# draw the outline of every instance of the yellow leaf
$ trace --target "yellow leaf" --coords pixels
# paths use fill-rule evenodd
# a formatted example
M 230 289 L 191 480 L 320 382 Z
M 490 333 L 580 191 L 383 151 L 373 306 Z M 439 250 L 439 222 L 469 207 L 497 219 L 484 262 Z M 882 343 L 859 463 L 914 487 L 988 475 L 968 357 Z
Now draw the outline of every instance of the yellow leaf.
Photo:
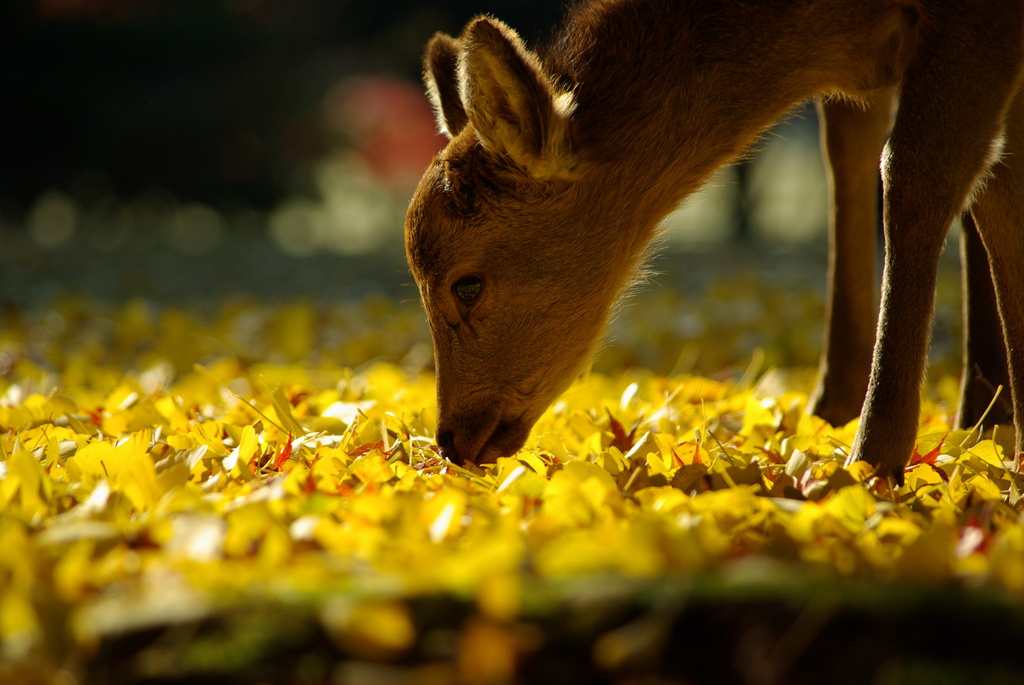
M 636 493 L 636 499 L 646 508 L 666 515 L 675 513 L 680 510 L 687 511 L 692 507 L 693 499 L 675 487 L 662 486 L 646 488 Z
M 597 465 L 587 462 L 571 461 L 560 471 L 556 472 L 545 488 L 543 510 L 570 523 L 585 523 L 604 513 L 612 513 L 621 506 L 621 496 L 615 482 L 609 473 Z
M 965 453 L 977 458 L 986 464 L 1001 470 L 1005 469 L 1003 458 L 1002 448 L 992 440 L 984 440 L 968 450 Z
M 910 490 L 923 494 L 922 489 L 931 486 L 939 486 L 943 485 L 945 481 L 936 469 L 927 463 L 921 463 L 916 466 L 906 473 L 906 485 Z
M 349 468 L 349 472 L 360 480 L 367 484 L 388 482 L 395 478 L 395 472 L 387 463 L 383 454 L 378 450 L 374 449 L 353 461 Z
M 78 450 L 74 457 L 67 461 L 67 471 L 72 480 L 92 485 L 102 478 L 113 478 L 113 474 L 119 474 L 122 468 L 123 453 L 119 453 L 109 441 L 96 441 L 88 444 Z
M 130 457 L 126 466 L 120 474 L 117 481 L 137 511 L 143 511 L 153 509 L 164 493 L 159 481 L 151 457 L 144 451 L 139 451 Z
M 305 430 L 294 417 L 291 404 L 287 398 L 282 387 L 278 386 L 274 391 L 272 395 L 274 412 L 282 428 L 287 432 L 291 432 L 296 437 L 305 434 Z
M 876 472 L 875 467 L 864 461 L 857 461 L 845 467 L 845 470 L 857 481 L 861 483 L 865 482 L 874 476 Z
M 0 481 L 0 501 L 30 520 L 42 518 L 48 513 L 51 494 L 51 486 L 49 478 L 35 458 L 29 453 L 23 450 L 14 453 L 6 462 L 6 475 Z
M 604 470 L 611 475 L 617 476 L 630 466 L 619 449 L 615 447 L 609 447 L 609 449 L 601 454 L 600 462 Z
M 262 449 L 255 431 L 252 425 L 246 425 L 243 429 L 238 445 L 223 461 L 223 467 L 235 477 L 240 477 L 246 480 L 251 480 L 254 476 L 249 464 L 261 455 Z
M 742 427 L 739 434 L 750 438 L 753 445 L 762 445 L 776 433 L 780 419 L 777 405 L 771 400 L 759 400 L 752 395 L 748 395 L 746 402 Z
M 547 466 L 540 457 L 533 453 L 528 451 L 521 451 L 516 455 L 516 459 L 530 467 L 534 472 L 542 476 L 546 476 L 548 470 Z
M 964 504 L 964 499 L 968 496 L 969 491 L 964 481 L 963 471 L 963 467 L 958 465 L 953 471 L 947 487 L 952 504 L 960 509 Z
M 644 465 L 648 463 L 648 458 L 651 454 L 657 456 L 659 453 L 659 447 L 652 433 L 646 431 L 633 445 L 623 457 L 628 462 L 637 465 Z
M 550 453 L 559 460 L 563 462 L 569 460 L 569 455 L 563 442 L 555 435 L 549 433 L 542 436 L 539 441 L 539 446 Z
M 902 518 L 890 516 L 882 519 L 876 528 L 876 532 L 880 539 L 884 542 L 905 546 L 913 542 L 922 533 L 920 525 L 910 520 Z
M 692 464 L 700 464 L 707 466 L 711 466 L 711 460 L 706 450 L 698 442 L 686 442 L 674 448 L 675 455 L 681 460 L 683 465 Z
M 987 478 L 983 476 L 977 476 L 969 480 L 967 486 L 971 493 L 976 497 L 983 500 L 1001 500 L 1003 496 L 1002 492 L 997 485 Z

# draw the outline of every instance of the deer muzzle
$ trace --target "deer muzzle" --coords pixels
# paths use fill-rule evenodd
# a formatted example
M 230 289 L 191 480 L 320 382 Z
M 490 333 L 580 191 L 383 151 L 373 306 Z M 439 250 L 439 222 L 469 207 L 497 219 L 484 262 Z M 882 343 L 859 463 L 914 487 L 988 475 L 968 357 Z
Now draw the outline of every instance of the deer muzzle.
M 513 455 L 524 445 L 533 423 L 520 417 L 505 419 L 496 414 L 470 417 L 461 420 L 456 418 L 451 421 L 440 420 L 436 440 L 442 456 L 453 463 L 459 465 L 470 463 L 479 465 L 493 463 L 500 457 Z

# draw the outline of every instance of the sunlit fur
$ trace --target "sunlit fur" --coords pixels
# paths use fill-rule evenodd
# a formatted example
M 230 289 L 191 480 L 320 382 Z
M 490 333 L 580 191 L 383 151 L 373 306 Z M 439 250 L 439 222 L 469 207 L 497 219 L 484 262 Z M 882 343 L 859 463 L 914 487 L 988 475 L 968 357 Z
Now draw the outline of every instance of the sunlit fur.
M 877 167 L 894 97 L 902 104 L 890 139 L 885 178 L 888 241 L 882 309 L 868 397 L 854 454 L 898 477 L 912 449 L 933 298 L 935 269 L 945 232 L 991 164 L 989 152 L 1003 130 L 1020 81 L 1024 0 L 718 0 L 595 0 L 572 9 L 551 44 L 534 54 L 509 27 L 485 16 L 472 21 L 458 39 L 438 34 L 427 48 L 425 81 L 442 130 L 452 138 L 428 168 L 413 198 L 406 221 L 406 250 L 432 327 L 438 383 L 438 442 L 446 458 L 483 463 L 519 449 L 537 418 L 585 364 L 620 292 L 641 262 L 660 220 L 720 166 L 734 159 L 794 104 L 821 95 L 836 95 L 823 108 L 827 125 L 836 129 L 829 150 L 836 204 L 834 234 L 873 231 L 872 212 L 855 212 L 849 198 L 873 197 L 873 188 L 847 192 L 847 169 Z M 843 395 L 864 398 L 874 323 L 869 285 L 844 286 L 844 274 L 873 268 L 869 249 L 836 251 L 835 296 L 868 301 L 853 314 L 831 305 L 829 329 L 841 332 L 844 316 L 857 319 L 855 340 L 836 333 L 829 339 L 815 411 L 836 420 L 853 418 Z M 1024 315 L 1011 274 L 1024 274 L 1024 254 L 1015 248 L 995 282 L 1006 328 L 1020 330 Z M 453 297 L 452 284 L 469 275 L 483 279 L 480 300 L 466 308 Z M 844 144 L 840 122 L 875 117 L 866 145 Z M 1010 368 L 1018 423 L 1024 401 L 1024 358 L 1011 349 Z M 1020 224 L 992 221 L 980 229 L 985 238 L 1020 242 Z M 850 380 L 828 370 L 847 348 L 865 360 Z M 866 115 L 843 114 L 844 99 L 856 102 Z M 981 204 L 992 182 L 977 197 Z

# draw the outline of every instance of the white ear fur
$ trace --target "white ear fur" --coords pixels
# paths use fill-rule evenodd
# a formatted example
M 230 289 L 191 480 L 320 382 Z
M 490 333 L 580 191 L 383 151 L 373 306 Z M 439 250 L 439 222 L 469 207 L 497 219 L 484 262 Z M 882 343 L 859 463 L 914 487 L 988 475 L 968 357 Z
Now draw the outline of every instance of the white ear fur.
M 571 178 L 578 173 L 578 161 L 573 153 L 569 135 L 569 125 L 575 104 L 571 93 L 558 91 L 536 57 L 513 30 L 497 20 L 483 17 L 470 22 L 461 39 L 462 48 L 458 62 L 458 80 L 461 102 L 484 148 L 508 157 L 536 179 Z
M 450 138 L 458 134 L 469 121 L 459 93 L 458 78 L 457 74 L 460 48 L 459 41 L 439 31 L 428 44 L 424 60 L 424 80 L 427 87 L 428 96 L 433 106 L 439 130 Z

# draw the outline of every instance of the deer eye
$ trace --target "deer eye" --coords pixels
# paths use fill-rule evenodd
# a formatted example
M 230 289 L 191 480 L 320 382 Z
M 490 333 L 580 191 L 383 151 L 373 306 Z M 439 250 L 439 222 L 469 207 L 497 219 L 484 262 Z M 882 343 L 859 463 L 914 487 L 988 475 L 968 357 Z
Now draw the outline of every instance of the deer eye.
M 460 279 L 453 284 L 453 291 L 456 297 L 461 304 L 467 307 L 471 306 L 478 298 L 481 293 L 483 284 L 481 279 L 476 276 L 468 276 Z

